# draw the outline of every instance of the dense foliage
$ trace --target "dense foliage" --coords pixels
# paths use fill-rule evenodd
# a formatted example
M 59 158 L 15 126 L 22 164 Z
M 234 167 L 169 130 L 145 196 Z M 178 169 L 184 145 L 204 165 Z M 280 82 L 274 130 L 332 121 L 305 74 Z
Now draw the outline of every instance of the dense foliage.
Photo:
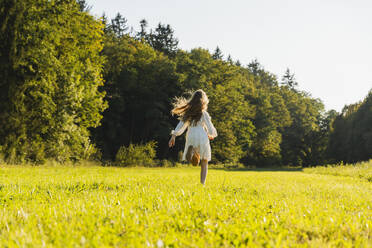
M 150 166 L 154 165 L 154 159 L 156 155 L 155 146 L 156 148 L 156 143 L 154 142 L 150 142 L 146 144 L 139 144 L 137 145 L 131 144 L 127 147 L 124 146 L 120 147 L 116 155 L 115 160 L 116 164 L 119 166 Z
M 97 89 L 103 84 L 101 72 L 102 68 L 103 58 L 100 54 L 102 47 L 102 24 L 87 13 L 81 12 L 79 7 L 75 0 L 62 1 L 32 0 L 19 1 L 13 0 L 1 0 L 0 5 L 0 116 L 0 145 L 6 161 L 13 163 L 26 161 L 41 162 L 47 159 L 54 159 L 61 162 L 68 160 L 76 160 L 89 158 L 96 151 L 90 140 L 89 128 L 98 126 L 101 118 L 101 113 L 106 106 L 103 101 L 104 94 Z
M 176 125 L 178 120 L 170 114 L 172 99 L 176 96 L 186 95 L 190 91 L 201 88 L 206 91 L 210 99 L 209 111 L 219 135 L 212 143 L 213 161 L 250 164 L 262 166 L 279 165 L 312 165 L 330 161 L 356 161 L 371 158 L 372 144 L 371 95 L 363 103 L 346 107 L 340 115 L 336 111 L 325 112 L 321 101 L 298 89 L 298 83 L 288 68 L 280 80 L 255 60 L 244 66 L 229 55 L 226 59 L 219 47 L 212 53 L 200 47 L 186 52 L 178 47 L 178 41 L 171 26 L 159 23 L 155 29 L 149 29 L 146 19 L 140 22 L 141 29 L 137 32 L 129 27 L 126 18 L 119 14 L 111 20 L 104 16 L 99 21 L 89 13 L 89 7 L 84 0 L 53 1 L 41 0 L 0 0 L 0 149 L 5 161 L 13 163 L 26 161 L 39 163 L 49 159 L 60 161 L 78 160 L 102 156 L 102 160 L 114 160 L 120 147 L 128 147 L 132 144 L 142 144 L 153 141 L 157 143 L 156 155 L 158 159 L 177 159 L 183 147 L 184 137 L 177 139 L 176 148 L 168 149 L 167 143 L 171 129 Z
M 176 125 L 177 119 L 170 115 L 172 97 L 200 88 L 206 91 L 210 99 L 209 111 L 220 136 L 213 142 L 213 160 L 221 162 L 242 162 L 246 164 L 265 165 L 282 164 L 307 165 L 321 162 L 327 145 L 327 137 L 323 132 L 324 107 L 320 101 L 299 90 L 293 74 L 288 69 L 280 83 L 277 77 L 264 69 L 257 60 L 243 67 L 237 62 L 233 62 L 230 55 L 225 62 L 221 50 L 217 47 L 213 54 L 201 47 L 187 51 L 176 48 L 178 41 L 169 25 L 158 25 L 155 31 L 147 31 L 147 21 L 141 20 L 141 30 L 137 33 L 123 33 L 123 30 L 128 30 L 126 19 L 119 14 L 110 22 L 104 16 L 105 30 L 105 45 L 103 52 L 107 59 L 104 70 L 106 98 L 110 107 L 105 111 L 101 126 L 94 131 L 95 140 L 102 150 L 105 159 L 113 159 L 120 146 L 157 140 L 158 144 L 157 156 L 161 159 L 170 157 L 176 159 L 183 145 L 183 137 L 177 144 L 176 148 L 169 151 L 167 144 L 170 130 Z
M 334 160 L 334 162 L 344 161 L 345 162 L 351 162 L 364 161 L 372 158 L 372 89 L 367 96 L 362 102 L 350 105 L 344 107 L 343 112 L 335 117 L 330 135 L 329 152 L 329 158 Z

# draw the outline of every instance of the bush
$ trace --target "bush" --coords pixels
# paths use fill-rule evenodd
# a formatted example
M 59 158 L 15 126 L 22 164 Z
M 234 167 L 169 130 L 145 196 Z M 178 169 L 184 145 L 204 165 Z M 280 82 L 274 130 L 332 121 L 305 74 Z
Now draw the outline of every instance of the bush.
M 164 159 L 160 161 L 160 163 L 161 167 L 174 167 L 174 163 L 171 161 Z
M 154 159 L 156 155 L 156 143 L 155 141 L 151 141 L 146 144 L 142 145 L 137 145 L 131 144 L 127 147 L 123 146 L 120 147 L 116 155 L 115 164 L 119 166 L 150 166 L 154 164 Z

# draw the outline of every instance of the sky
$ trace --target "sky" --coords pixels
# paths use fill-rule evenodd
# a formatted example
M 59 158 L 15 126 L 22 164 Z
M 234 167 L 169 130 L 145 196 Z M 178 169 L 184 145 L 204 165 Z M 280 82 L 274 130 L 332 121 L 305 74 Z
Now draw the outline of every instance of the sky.
M 309 92 L 313 97 L 321 99 L 327 110 L 334 109 L 340 112 L 345 105 L 355 103 L 365 98 L 372 86 L 372 0 L 190 0 L 186 1 L 176 0 L 86 0 L 91 7 L 91 12 L 98 17 L 104 13 L 112 19 L 119 11 L 128 21 L 128 25 L 139 31 L 139 20 L 147 19 L 150 28 L 154 28 L 159 22 L 163 24 L 170 24 L 179 40 L 179 48 L 186 50 L 201 47 L 213 52 L 218 45 L 226 57 L 230 54 L 234 60 L 238 60 L 244 65 L 256 59 L 269 71 L 281 78 L 287 68 L 293 73 L 299 84 L 299 89 Z

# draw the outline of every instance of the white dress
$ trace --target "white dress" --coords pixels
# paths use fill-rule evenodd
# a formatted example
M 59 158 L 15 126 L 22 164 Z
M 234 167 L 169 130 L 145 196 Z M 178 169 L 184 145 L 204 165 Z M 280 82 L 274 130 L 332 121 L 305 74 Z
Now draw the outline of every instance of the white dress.
M 210 115 L 205 111 L 203 111 L 201 118 L 195 125 L 191 125 L 187 122 L 180 121 L 176 127 L 171 133 L 173 135 L 179 136 L 188 128 L 186 135 L 186 141 L 183 155 L 182 160 L 186 160 L 186 153 L 189 146 L 191 145 L 198 150 L 201 159 L 204 159 L 210 161 L 211 159 L 211 149 L 209 140 L 208 135 L 214 138 L 217 136 L 217 132 L 213 124 L 212 124 Z

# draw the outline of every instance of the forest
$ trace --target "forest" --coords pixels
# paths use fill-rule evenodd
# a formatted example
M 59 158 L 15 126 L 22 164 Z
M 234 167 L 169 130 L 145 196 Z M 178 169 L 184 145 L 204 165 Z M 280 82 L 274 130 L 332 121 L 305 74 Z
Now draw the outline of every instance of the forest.
M 60 163 L 93 160 L 102 162 L 115 161 L 121 148 L 148 144 L 155 149 L 156 160 L 178 161 L 184 142 L 184 137 L 178 138 L 175 148 L 169 149 L 167 145 L 171 131 L 179 121 L 170 112 L 175 96 L 186 96 L 195 89 L 203 89 L 208 95 L 210 102 L 208 109 L 219 135 L 212 143 L 212 163 L 240 163 L 247 166 L 308 166 L 333 163 L 351 163 L 372 159 L 372 91 L 366 93 L 366 97 L 359 102 L 344 107 L 341 113 L 332 110 L 326 112 L 322 101 L 301 90 L 293 72 L 288 69 L 280 76 L 274 75 L 255 59 L 246 65 L 226 54 L 218 47 L 213 51 L 199 47 L 186 51 L 178 46 L 179 42 L 171 25 L 159 23 L 152 28 L 145 19 L 140 22 L 140 30 L 135 30 L 129 26 L 126 18 L 119 12 L 113 20 L 103 16 L 99 18 L 92 15 L 86 2 L 82 0 L 0 0 L 0 161 L 11 164 L 33 163 L 42 164 L 50 160 Z

